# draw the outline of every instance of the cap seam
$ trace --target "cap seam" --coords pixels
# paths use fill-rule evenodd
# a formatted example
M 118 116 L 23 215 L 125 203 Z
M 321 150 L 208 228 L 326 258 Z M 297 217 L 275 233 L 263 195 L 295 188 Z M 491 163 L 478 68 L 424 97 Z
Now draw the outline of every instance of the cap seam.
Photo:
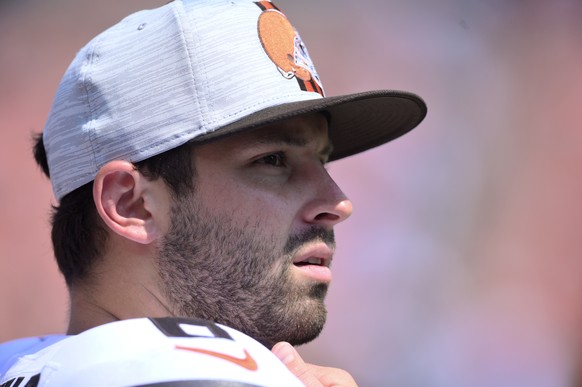
M 200 96 L 199 89 L 200 85 L 196 81 L 194 71 L 193 56 L 188 43 L 189 39 L 195 43 L 196 47 L 200 47 L 200 42 L 196 37 L 197 34 L 193 32 L 196 28 L 196 23 L 190 23 L 190 27 L 188 36 L 186 36 L 186 31 L 181 17 L 186 17 L 186 13 L 184 9 L 182 1 L 174 1 L 172 4 L 176 21 L 177 21 L 183 46 L 188 58 L 188 66 L 190 73 L 191 82 L 196 92 L 196 95 L 193 102 L 198 106 L 198 110 L 201 114 L 200 120 L 202 127 L 206 127 L 206 113 L 203 111 L 202 102 L 199 97 Z M 207 85 L 206 73 L 204 75 Z
M 96 137 L 95 128 L 95 117 L 94 104 L 90 94 L 91 71 L 94 61 L 98 59 L 98 54 L 96 54 L 98 48 L 103 39 L 103 33 L 95 39 L 94 44 L 88 52 L 87 68 L 83 75 L 83 89 L 85 92 L 90 115 L 87 124 L 89 142 L 91 149 L 92 170 L 91 175 L 95 174 L 98 170 L 97 165 L 97 160 L 95 148 L 95 141 Z
M 212 130 L 206 127 L 206 131 L 202 133 L 198 132 L 195 136 L 192 136 L 193 132 L 189 131 L 178 134 L 173 137 L 168 138 L 139 149 L 123 155 L 118 156 L 122 159 L 126 159 L 131 160 L 132 156 L 134 156 L 144 152 L 144 150 L 148 150 L 156 148 L 176 140 L 180 140 L 184 138 L 188 138 L 183 143 L 202 135 L 219 130 L 223 127 L 228 125 L 232 123 L 233 122 L 226 123 Z M 289 94 L 278 98 L 273 98 L 266 101 L 275 101 L 295 95 L 296 94 Z M 260 104 L 255 104 L 248 109 L 255 107 Z M 268 106 L 264 108 L 266 109 L 270 108 L 274 106 Z M 230 114 L 224 117 L 229 117 L 235 114 Z M 247 108 L 239 111 L 244 112 Z M 316 98 L 312 100 L 320 99 Z M 213 121 L 215 122 L 219 120 Z M 148 158 L 152 156 L 148 156 Z
M 275 98 L 271 98 L 264 100 L 262 100 L 254 104 L 230 113 L 222 117 L 230 117 L 246 112 L 266 103 L 270 103 L 274 101 L 278 101 L 282 99 L 285 99 L 296 96 L 301 96 L 305 95 L 305 92 L 295 92 L 280 96 Z M 322 99 L 320 95 L 316 93 L 312 93 L 318 96 L 315 98 L 307 98 L 303 101 Z M 217 118 L 216 120 L 209 122 L 212 124 L 219 121 Z M 289 101 L 289 103 L 298 102 L 297 99 L 293 101 Z M 270 105 L 263 108 L 266 109 L 274 106 Z M 228 125 L 227 123 L 222 126 Z M 219 128 L 213 129 L 218 130 Z
M 167 143 L 180 139 L 187 138 L 187 139 L 184 143 L 187 141 L 211 132 L 219 130 L 223 127 L 228 125 L 233 122 L 229 122 L 222 125 L 211 130 L 207 127 L 204 128 L 206 129 L 203 133 L 197 132 L 195 136 L 192 136 L 193 132 L 189 131 L 178 134 L 176 136 L 164 139 L 159 142 L 156 142 L 150 145 L 120 156 L 122 158 L 127 159 L 131 159 L 131 157 L 138 154 L 143 153 L 144 150 L 148 150 L 159 147 Z M 287 94 L 289 95 L 282 96 L 278 98 L 273 98 L 266 101 L 275 101 L 293 96 L 294 94 Z M 259 104 L 253 104 L 249 109 L 261 105 Z M 268 109 L 274 106 L 268 106 L 263 109 Z M 235 114 L 230 114 L 224 117 L 230 117 Z M 243 109 L 238 112 L 243 112 L 248 109 Z M 211 124 L 219 120 L 217 120 L 208 123 Z
M 84 69 L 80 75 L 81 77 L 81 85 L 88 110 L 88 119 L 86 124 L 88 142 L 91 149 L 90 159 L 91 161 L 91 171 L 85 173 L 67 184 L 68 187 L 74 186 L 78 182 L 83 180 L 87 176 L 94 176 L 98 170 L 95 146 L 96 133 L 95 132 L 95 115 L 94 102 L 91 97 L 90 84 L 92 79 L 91 72 L 94 62 L 99 56 L 95 53 L 103 39 L 103 33 L 94 38 L 93 44 L 88 46 L 84 58 Z M 67 191 L 67 187 L 61 187 L 61 189 L 55 190 L 57 195 L 56 196 L 60 198 L 63 191 Z M 94 178 L 90 180 L 91 182 Z

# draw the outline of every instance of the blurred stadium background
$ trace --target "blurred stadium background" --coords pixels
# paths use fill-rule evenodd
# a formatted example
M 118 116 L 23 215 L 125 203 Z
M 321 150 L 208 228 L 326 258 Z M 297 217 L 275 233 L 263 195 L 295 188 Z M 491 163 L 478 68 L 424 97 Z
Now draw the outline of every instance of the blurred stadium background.
M 512 387 L 556 387 L 573 385 L 580 365 L 582 323 L 582 127 L 582 3 L 578 0 L 531 1 L 503 0 L 281 0 L 277 3 L 298 28 L 317 66 L 328 95 L 383 88 L 409 90 L 422 95 L 429 107 L 428 117 L 418 129 L 387 146 L 330 165 L 331 172 L 354 203 L 354 216 L 337 229 L 338 251 L 334 265 L 335 279 L 329 297 L 329 321 L 321 337 L 300 349 L 308 361 L 349 369 L 361 386 Z M 0 331 L 0 342 L 27 335 L 63 332 L 66 323 L 67 301 L 65 286 L 53 262 L 48 224 L 51 196 L 50 185 L 31 160 L 31 134 L 41 130 L 60 78 L 77 50 L 94 35 L 134 10 L 160 5 L 166 1 L 140 0 L 4 0 L 0 1 Z

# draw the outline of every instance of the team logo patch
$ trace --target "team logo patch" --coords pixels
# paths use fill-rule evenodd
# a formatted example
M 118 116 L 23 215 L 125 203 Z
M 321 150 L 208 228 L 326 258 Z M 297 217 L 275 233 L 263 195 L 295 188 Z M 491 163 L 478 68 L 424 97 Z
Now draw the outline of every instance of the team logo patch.
M 258 26 L 258 34 L 264 49 L 271 60 L 277 67 L 282 76 L 288 79 L 296 79 L 301 89 L 305 91 L 316 92 L 323 96 L 325 95 L 320 80 L 306 47 L 298 33 L 287 18 L 274 4 L 269 1 L 262 1 L 254 3 L 264 11 L 259 15 Z

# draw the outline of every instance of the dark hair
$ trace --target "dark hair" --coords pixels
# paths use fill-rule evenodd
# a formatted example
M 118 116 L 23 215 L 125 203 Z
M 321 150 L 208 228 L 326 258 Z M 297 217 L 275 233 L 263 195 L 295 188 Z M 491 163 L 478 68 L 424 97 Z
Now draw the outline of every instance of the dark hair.
M 55 257 L 59 268 L 69 288 L 76 280 L 87 278 L 91 271 L 92 265 L 103 256 L 108 234 L 103 223 L 96 210 L 93 199 L 93 181 L 67 194 L 61 199 L 59 206 L 52 206 L 52 214 L 51 219 L 52 229 L 51 236 Z M 177 198 L 193 190 L 194 184 L 195 170 L 191 155 L 192 145 L 186 144 L 134 164 L 137 170 L 150 180 L 155 180 L 161 177 L 170 189 L 173 198 Z M 46 176 L 50 178 L 50 173 L 43 141 L 42 133 L 35 136 L 33 153 L 36 161 Z

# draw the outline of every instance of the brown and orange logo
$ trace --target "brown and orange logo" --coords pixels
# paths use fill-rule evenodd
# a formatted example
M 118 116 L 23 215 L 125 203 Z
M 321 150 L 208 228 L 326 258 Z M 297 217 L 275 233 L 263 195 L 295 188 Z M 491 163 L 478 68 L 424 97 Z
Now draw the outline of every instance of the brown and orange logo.
M 267 54 L 277 67 L 281 74 L 288 79 L 296 78 L 302 90 L 307 91 L 316 92 L 323 96 L 325 95 L 318 75 L 306 48 L 298 33 L 284 14 L 271 1 L 261 1 L 256 3 L 263 11 L 259 17 L 258 24 L 258 34 L 264 49 Z

